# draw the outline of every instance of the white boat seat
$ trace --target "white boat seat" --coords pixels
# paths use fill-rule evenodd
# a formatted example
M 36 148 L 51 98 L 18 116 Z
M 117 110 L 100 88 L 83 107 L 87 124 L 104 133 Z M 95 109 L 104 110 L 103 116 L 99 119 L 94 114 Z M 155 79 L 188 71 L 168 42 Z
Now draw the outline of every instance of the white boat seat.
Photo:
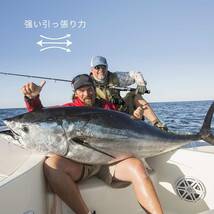
M 144 214 L 136 199 L 131 185 L 125 188 L 120 188 L 118 189 L 112 188 L 95 176 L 79 184 L 80 191 L 89 208 L 93 209 L 95 205 L 97 213 L 115 213 L 115 207 L 120 207 L 122 213 L 140 213 Z M 59 214 L 74 214 L 63 201 L 57 196 L 50 192 L 49 191 L 48 198 L 48 209 L 49 209 L 48 213 L 50 214 L 52 212 L 49 210 L 53 209 Z M 100 204 L 95 202 L 93 196 L 96 198 L 102 198 L 102 201 L 105 201 L 105 203 L 100 203 Z M 155 180 L 156 182 L 156 177 L 154 171 L 149 175 L 155 184 Z M 114 200 L 118 198 L 121 200 Z M 123 205 L 126 204 L 126 206 Z

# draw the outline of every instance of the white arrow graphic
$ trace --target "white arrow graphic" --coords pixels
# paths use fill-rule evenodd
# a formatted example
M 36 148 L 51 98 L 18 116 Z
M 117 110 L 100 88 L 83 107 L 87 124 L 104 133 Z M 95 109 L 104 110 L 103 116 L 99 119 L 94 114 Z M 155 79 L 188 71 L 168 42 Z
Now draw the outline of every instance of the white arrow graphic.
M 68 38 L 72 35 L 70 34 L 68 34 L 62 37 L 52 38 L 54 37 L 48 37 L 41 35 L 39 36 L 42 38 L 50 40 L 59 40 L 63 39 Z
M 40 48 L 40 52 L 50 49 L 59 49 L 63 50 L 67 52 L 71 52 L 72 51 L 68 48 L 65 48 L 57 46 L 52 46 L 48 47 L 45 48 L 41 49 Z
M 71 35 L 69 34 L 64 35 L 66 36 L 54 38 L 52 37 L 48 37 L 41 35 L 39 36 L 44 39 L 42 39 L 36 43 L 38 45 L 43 48 L 39 50 L 41 51 L 40 52 L 50 49 L 59 49 L 63 50 L 67 52 L 71 52 L 70 48 L 68 48 L 72 43 L 69 39 L 65 39 L 71 37 Z M 64 39 L 64 41 L 59 41 L 57 40 L 61 40 Z M 43 40 L 45 39 L 46 41 Z M 45 46 L 46 44 L 46 48 Z M 47 41 L 48 40 L 50 41 Z
M 52 42 L 48 41 L 50 42 L 46 42 L 42 40 L 41 39 L 38 43 L 37 41 L 37 44 L 42 47 L 46 44 L 51 45 L 59 45 L 57 44 L 62 45 L 66 45 L 67 48 L 69 46 L 73 43 L 71 41 L 67 39 L 65 42 Z

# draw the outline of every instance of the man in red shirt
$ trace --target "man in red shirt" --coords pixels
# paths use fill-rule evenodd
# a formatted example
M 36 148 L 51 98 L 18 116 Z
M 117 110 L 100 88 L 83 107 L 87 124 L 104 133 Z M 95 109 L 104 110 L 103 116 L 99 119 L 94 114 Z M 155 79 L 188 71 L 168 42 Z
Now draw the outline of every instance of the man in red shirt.
M 73 82 L 75 93 L 72 102 L 69 102 L 62 105 L 63 106 L 87 106 L 100 107 L 106 109 L 112 110 L 116 110 L 116 106 L 113 104 L 104 100 L 96 99 L 94 94 L 92 88 L 87 86 L 91 86 L 92 83 L 87 79 L 92 78 L 87 75 L 88 74 L 84 74 L 82 75 L 78 75 L 75 79 L 74 77 Z M 43 108 L 43 106 L 39 97 L 39 95 L 45 83 L 45 81 L 43 81 L 41 85 L 42 86 L 38 86 L 33 83 L 29 83 L 23 86 L 22 90 L 25 96 L 25 100 L 26 106 L 28 111 L 34 111 Z M 140 114 L 140 108 L 138 113 L 136 110 L 136 116 L 137 118 Z M 86 87 L 79 87 L 83 85 Z
M 118 163 L 105 166 L 101 165 L 90 165 L 78 163 L 57 155 L 52 155 L 45 160 L 44 167 L 44 174 L 53 192 L 57 194 L 76 214 L 92 214 L 96 212 L 90 212 L 81 195 L 77 183 L 95 175 L 113 187 L 123 187 L 132 183 L 138 201 L 147 213 L 158 214 L 162 214 L 163 212 L 155 190 L 151 180 L 141 160 L 133 157 L 123 160 Z M 90 76 L 83 74 L 75 77 L 72 82 L 73 83 L 74 91 L 73 101 L 65 104 L 62 106 L 84 106 L 99 107 L 107 109 L 116 110 L 114 104 L 106 102 L 105 100 L 96 100 L 95 87 Z M 22 91 L 25 96 L 25 100 L 28 110 L 32 111 L 40 109 L 43 107 L 39 97 L 39 95 L 45 82 L 43 82 L 41 86 L 38 86 L 33 83 L 29 83 L 23 86 Z M 143 114 L 142 115 L 141 107 L 135 111 L 133 115 L 135 119 L 141 119 Z

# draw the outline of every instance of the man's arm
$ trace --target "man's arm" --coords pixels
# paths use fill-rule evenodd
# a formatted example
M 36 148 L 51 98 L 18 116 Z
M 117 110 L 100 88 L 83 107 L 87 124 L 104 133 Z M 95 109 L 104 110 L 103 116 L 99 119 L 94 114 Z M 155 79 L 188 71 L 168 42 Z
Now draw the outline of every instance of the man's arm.
M 33 111 L 38 110 L 42 108 L 43 108 L 43 106 L 39 97 L 39 95 L 42 89 L 46 82 L 44 81 L 43 80 L 39 86 L 32 82 L 30 83 L 25 84 L 21 89 L 23 94 L 24 94 L 24 98 L 27 110 L 29 111 Z
M 118 78 L 120 88 L 121 87 L 126 87 L 131 85 L 135 83 L 137 84 L 137 88 L 139 93 L 143 94 L 145 93 L 147 89 L 146 86 L 147 84 L 145 80 L 144 79 L 143 75 L 138 71 L 132 71 L 128 72 L 115 72 Z
M 25 103 L 26 107 L 29 112 L 41 109 L 43 108 L 43 106 L 39 97 L 39 95 L 37 96 L 36 97 L 31 99 L 26 96 L 24 98 Z

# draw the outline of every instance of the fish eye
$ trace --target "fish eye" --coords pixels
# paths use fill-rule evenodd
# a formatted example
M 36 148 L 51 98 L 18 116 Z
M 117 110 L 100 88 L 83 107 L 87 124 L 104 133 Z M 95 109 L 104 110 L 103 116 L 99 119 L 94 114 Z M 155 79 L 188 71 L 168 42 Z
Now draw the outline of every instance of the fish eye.
M 23 132 L 28 133 L 29 131 L 28 127 L 24 126 L 23 125 L 22 130 Z

